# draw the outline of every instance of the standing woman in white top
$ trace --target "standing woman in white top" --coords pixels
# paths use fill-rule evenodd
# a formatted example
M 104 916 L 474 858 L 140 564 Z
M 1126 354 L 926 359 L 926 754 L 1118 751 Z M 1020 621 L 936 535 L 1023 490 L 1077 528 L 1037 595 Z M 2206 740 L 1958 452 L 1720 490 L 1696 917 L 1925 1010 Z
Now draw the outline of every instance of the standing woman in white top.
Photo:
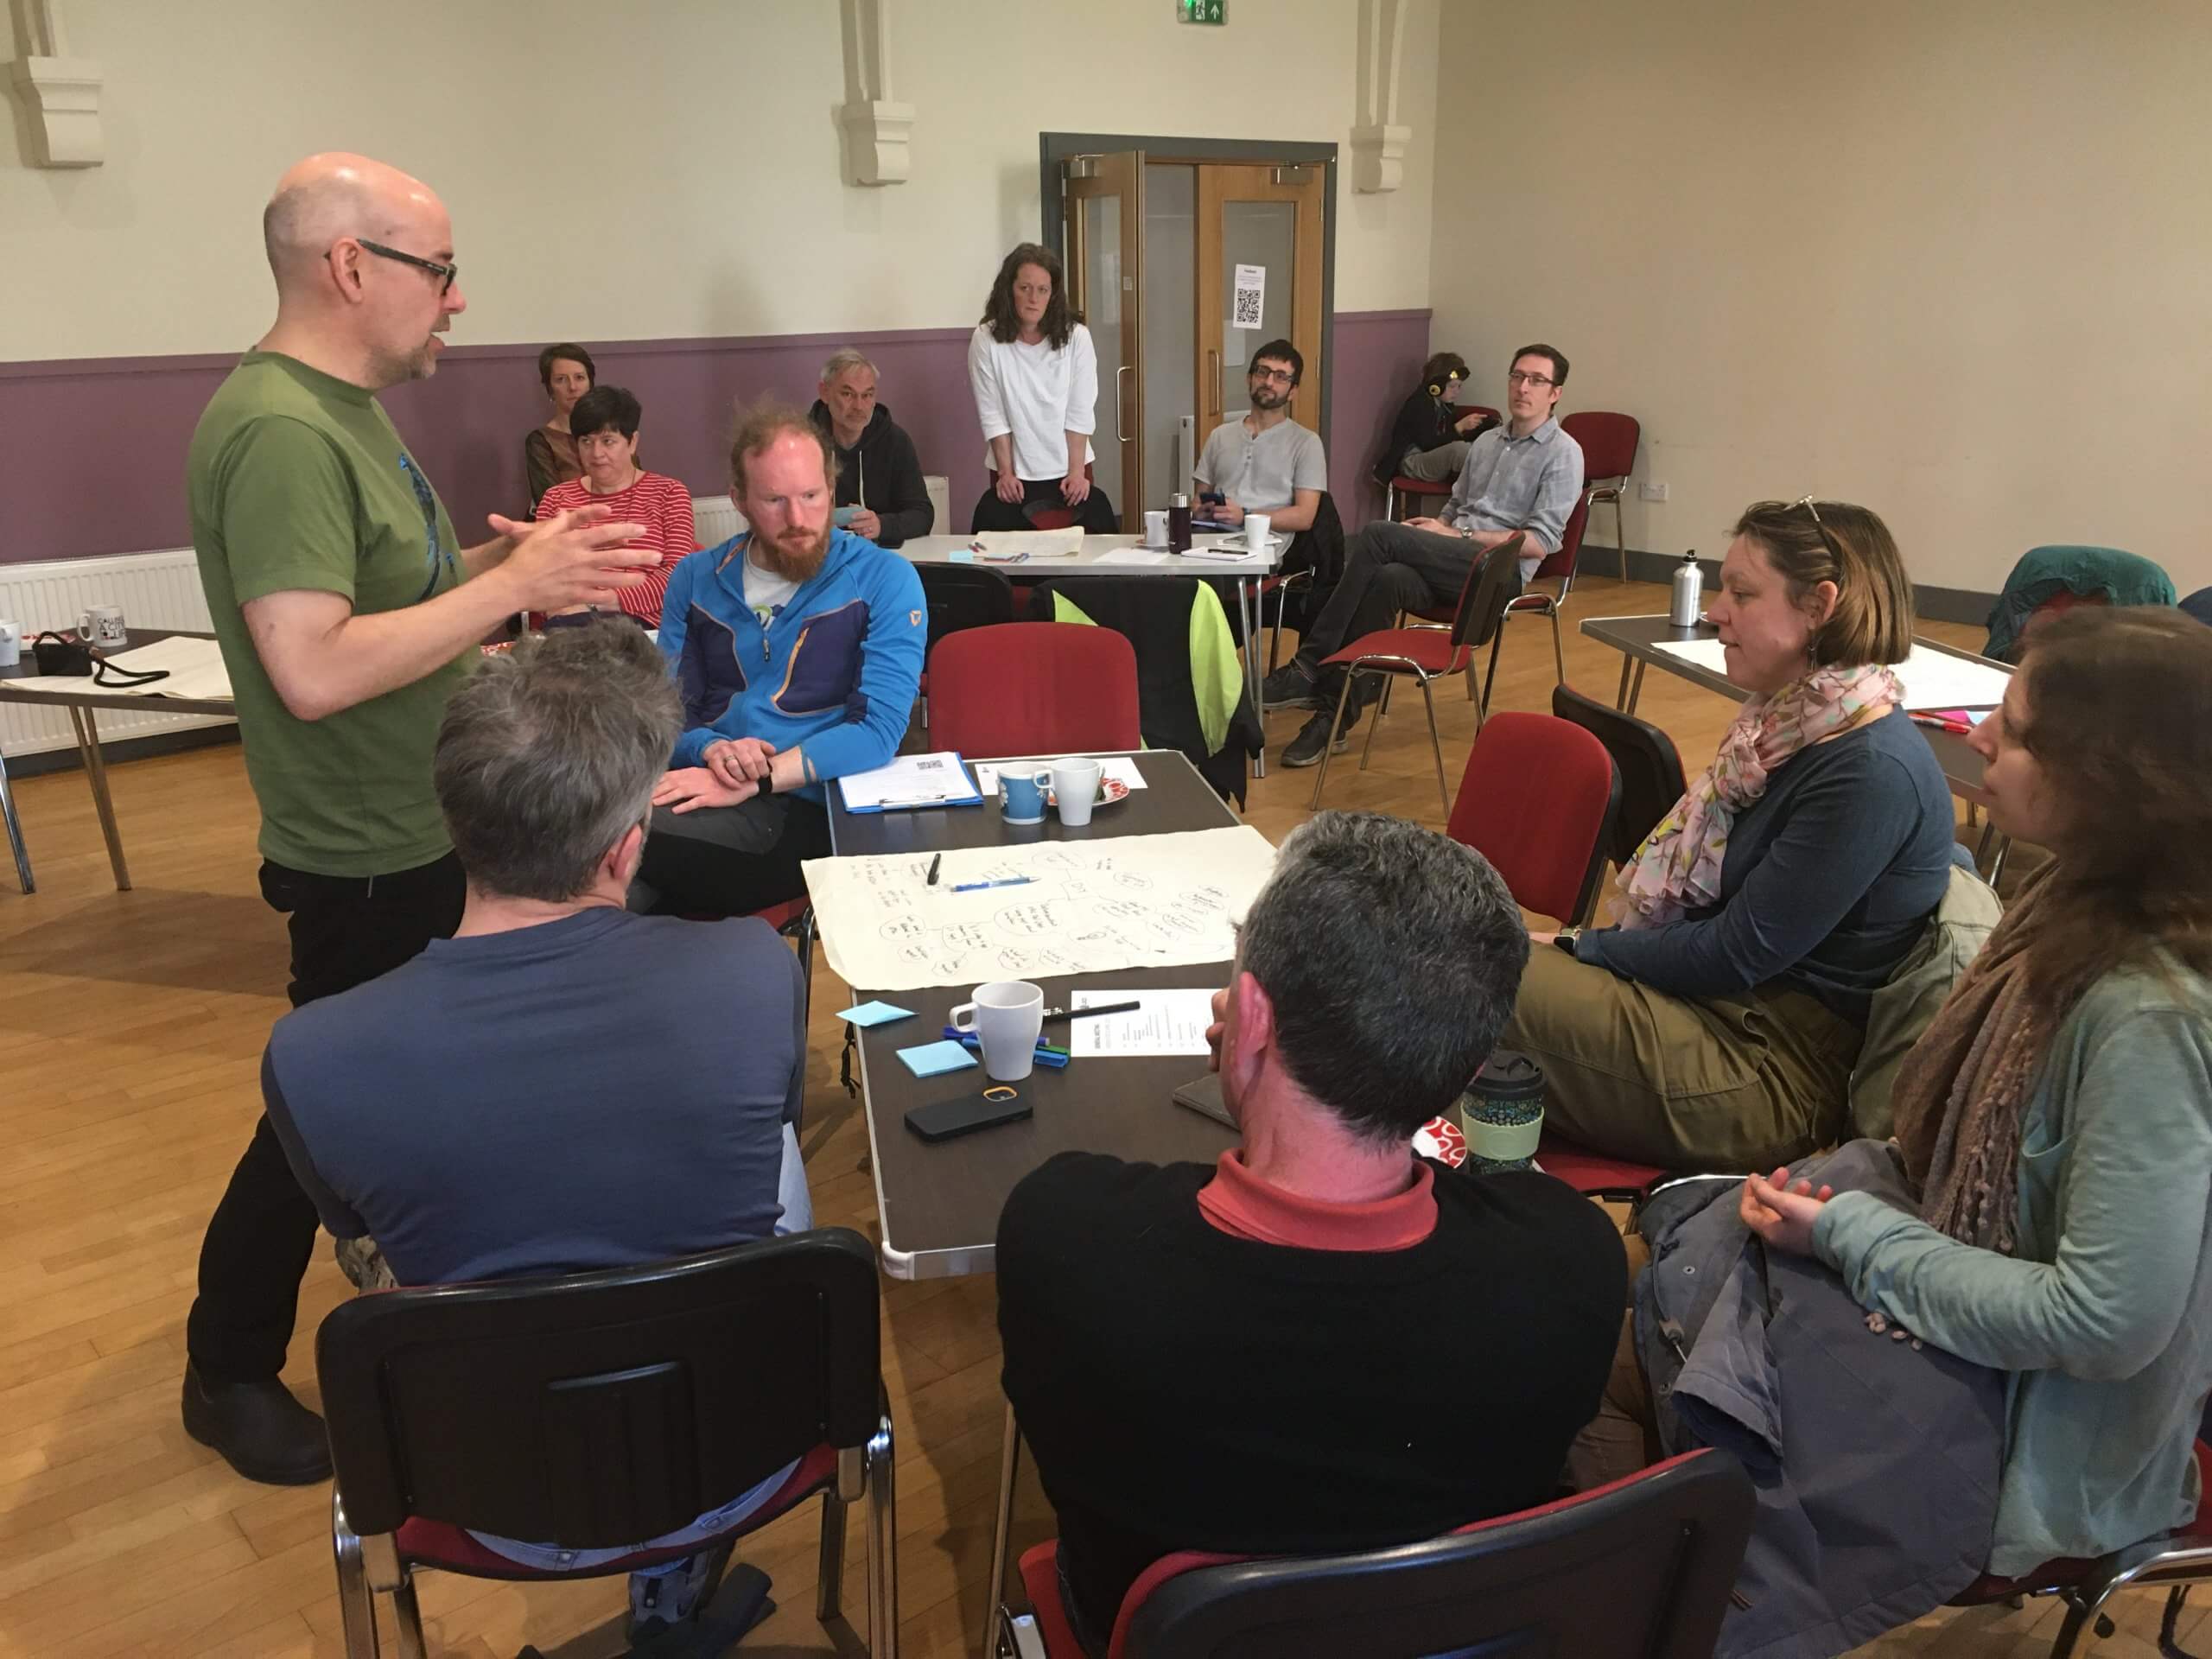
M 1116 533 L 1120 526 L 1110 501 L 1089 477 L 1097 389 L 1096 356 L 1088 328 L 1072 318 L 1066 299 L 1059 256 L 1037 244 L 1021 244 L 1004 258 L 970 344 L 967 366 L 995 479 L 974 510 L 975 531 L 1028 529 L 1040 513 L 1064 507 L 1088 533 Z

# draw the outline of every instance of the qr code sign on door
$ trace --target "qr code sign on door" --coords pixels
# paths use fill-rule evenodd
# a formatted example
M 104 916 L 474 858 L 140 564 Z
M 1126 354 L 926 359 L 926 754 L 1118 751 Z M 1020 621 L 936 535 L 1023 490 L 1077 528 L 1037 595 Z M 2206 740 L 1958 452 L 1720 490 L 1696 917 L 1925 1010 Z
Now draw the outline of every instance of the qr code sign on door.
M 1238 264 L 1235 268 L 1235 280 L 1230 315 L 1231 326 L 1241 328 L 1260 328 L 1262 325 L 1266 270 L 1265 266 Z

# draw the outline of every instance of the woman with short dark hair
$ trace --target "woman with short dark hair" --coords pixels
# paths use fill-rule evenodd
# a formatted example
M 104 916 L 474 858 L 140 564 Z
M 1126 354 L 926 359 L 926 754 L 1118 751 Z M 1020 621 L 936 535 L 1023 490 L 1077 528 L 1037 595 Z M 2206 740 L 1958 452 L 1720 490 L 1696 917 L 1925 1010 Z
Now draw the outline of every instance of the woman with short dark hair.
M 1541 935 L 1503 1043 L 1535 1059 L 1546 1074 L 1546 1122 L 1575 1141 L 1612 1154 L 1681 1169 L 1770 1168 L 1838 1139 L 1872 998 L 1909 956 L 1948 889 L 1956 817 L 1942 770 L 1902 706 L 1903 689 L 1891 670 L 1911 647 L 1912 592 L 1897 545 L 1878 515 L 1860 506 L 1808 499 L 1753 504 L 1738 521 L 1707 613 L 1724 645 L 1726 677 L 1750 695 L 1711 764 L 1652 831 L 1618 881 L 1627 910 L 1622 926 Z
M 582 477 L 583 469 L 570 427 L 570 415 L 578 401 L 595 385 L 595 365 L 587 350 L 566 342 L 546 346 L 538 355 L 538 372 L 552 410 L 546 422 L 526 435 L 524 446 L 525 468 L 531 509 L 534 514 L 543 495 L 554 486 Z
M 995 481 L 976 504 L 972 527 L 975 531 L 1027 529 L 1039 512 L 1065 507 L 1087 532 L 1111 534 L 1120 528 L 1111 502 L 1090 478 L 1098 369 L 1091 335 L 1068 307 L 1060 257 L 1042 245 L 1024 243 L 1003 259 L 969 346 L 967 365 Z
M 616 590 L 620 610 L 650 628 L 659 626 L 664 597 L 677 563 L 696 549 L 695 514 L 688 488 L 677 480 L 642 469 L 636 459 L 642 408 L 638 399 L 625 388 L 596 387 L 575 403 L 569 418 L 582 475 L 549 488 L 537 504 L 536 517 L 542 520 L 587 505 L 607 507 L 613 520 L 644 525 L 644 534 L 629 546 L 652 550 L 662 556 L 659 567 L 642 571 L 642 580 Z
M 1428 481 L 1455 480 L 1472 440 L 1500 419 L 1495 410 L 1459 409 L 1458 401 L 1470 373 L 1465 359 L 1455 352 L 1433 353 L 1421 370 L 1420 384 L 1399 408 L 1373 473 L 1377 482 L 1386 485 L 1399 474 Z

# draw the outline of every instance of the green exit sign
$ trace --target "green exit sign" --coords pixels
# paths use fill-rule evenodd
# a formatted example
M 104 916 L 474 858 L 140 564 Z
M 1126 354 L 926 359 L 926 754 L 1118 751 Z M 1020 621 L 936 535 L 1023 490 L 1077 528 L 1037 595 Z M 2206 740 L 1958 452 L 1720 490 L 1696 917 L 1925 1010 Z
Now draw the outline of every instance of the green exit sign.
M 1220 25 L 1225 22 L 1225 0 L 1177 0 L 1179 20 L 1187 23 Z

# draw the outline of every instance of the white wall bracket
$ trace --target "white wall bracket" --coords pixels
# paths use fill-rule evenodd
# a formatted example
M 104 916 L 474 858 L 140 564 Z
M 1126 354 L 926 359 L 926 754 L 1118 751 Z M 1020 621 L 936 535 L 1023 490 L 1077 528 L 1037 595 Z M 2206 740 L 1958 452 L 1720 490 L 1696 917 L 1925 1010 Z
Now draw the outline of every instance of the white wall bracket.
M 1351 134 L 1353 188 L 1357 193 L 1379 194 L 1395 191 L 1403 183 L 1403 157 L 1412 136 L 1411 127 L 1396 123 L 1405 22 L 1402 0 L 1360 0 L 1358 20 L 1357 123 Z
M 10 0 L 17 55 L 9 67 L 9 79 L 25 112 L 31 162 L 41 168 L 79 168 L 101 165 L 105 158 L 99 105 L 103 73 L 97 61 L 69 55 L 56 0 Z
M 916 115 L 913 105 L 894 101 L 891 90 L 887 46 L 889 0 L 840 0 L 846 100 L 836 112 L 841 135 L 843 177 L 849 186 L 873 187 L 903 183 L 910 176 L 910 133 Z

